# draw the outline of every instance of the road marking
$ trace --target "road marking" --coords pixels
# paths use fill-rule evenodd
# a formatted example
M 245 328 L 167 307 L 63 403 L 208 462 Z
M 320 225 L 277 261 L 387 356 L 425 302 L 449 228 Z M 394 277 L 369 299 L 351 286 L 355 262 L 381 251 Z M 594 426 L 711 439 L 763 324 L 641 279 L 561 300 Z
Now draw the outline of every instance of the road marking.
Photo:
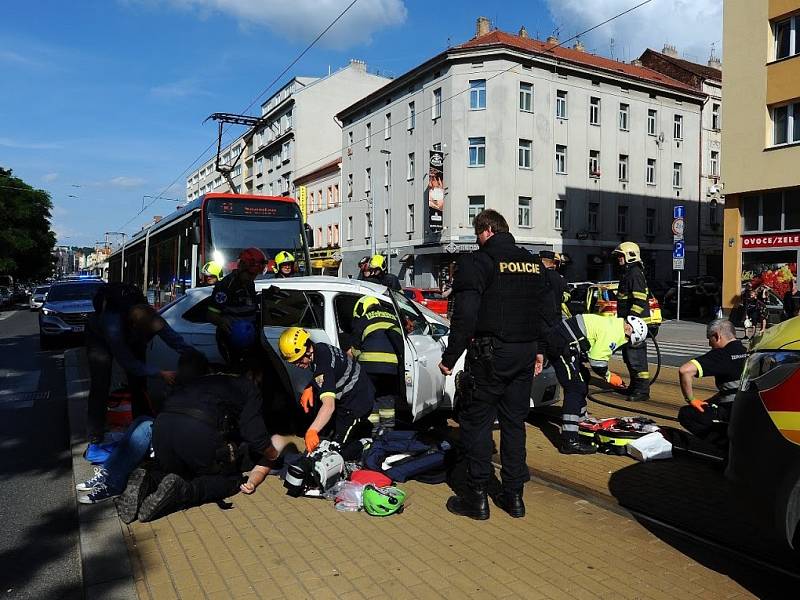
M 2 311 L 4 312 L 0 312 L 0 321 L 4 320 L 16 314 L 16 312 L 14 311 Z

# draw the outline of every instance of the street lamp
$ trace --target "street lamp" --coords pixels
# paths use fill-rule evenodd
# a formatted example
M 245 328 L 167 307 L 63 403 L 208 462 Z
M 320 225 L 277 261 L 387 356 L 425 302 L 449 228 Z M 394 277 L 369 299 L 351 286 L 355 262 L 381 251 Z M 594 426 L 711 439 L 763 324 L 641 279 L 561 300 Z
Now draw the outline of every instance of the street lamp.
M 387 156 L 386 165 L 386 171 L 385 175 L 386 179 L 386 186 L 387 222 L 386 226 L 388 235 L 386 236 L 387 250 L 387 272 L 391 272 L 391 197 L 391 185 L 392 175 L 391 150 L 383 149 L 379 152 Z
M 126 234 L 123 232 L 105 232 L 106 238 L 110 235 L 121 235 L 122 237 L 121 259 L 120 276 L 120 281 L 124 282 L 125 256 L 125 240 Z

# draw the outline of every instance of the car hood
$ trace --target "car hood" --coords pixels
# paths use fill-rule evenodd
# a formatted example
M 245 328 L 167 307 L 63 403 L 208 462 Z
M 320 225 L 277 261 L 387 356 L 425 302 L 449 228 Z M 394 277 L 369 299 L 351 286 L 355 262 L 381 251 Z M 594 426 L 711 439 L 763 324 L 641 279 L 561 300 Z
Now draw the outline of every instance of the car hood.
M 759 351 L 768 350 L 800 350 L 800 317 L 795 317 L 782 323 L 769 328 L 762 334 L 754 339 L 750 347 L 751 350 Z
M 71 301 L 47 302 L 44 306 L 51 310 L 63 313 L 91 313 L 95 311 L 91 300 L 73 300 Z

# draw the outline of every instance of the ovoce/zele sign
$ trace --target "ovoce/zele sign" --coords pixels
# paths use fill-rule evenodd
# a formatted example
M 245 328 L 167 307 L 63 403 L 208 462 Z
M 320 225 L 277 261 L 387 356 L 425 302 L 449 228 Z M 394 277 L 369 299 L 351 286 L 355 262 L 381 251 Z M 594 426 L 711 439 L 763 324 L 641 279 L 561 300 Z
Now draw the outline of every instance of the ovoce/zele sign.
M 790 235 L 742 235 L 742 249 L 767 248 L 800 247 L 800 234 L 794 234 Z

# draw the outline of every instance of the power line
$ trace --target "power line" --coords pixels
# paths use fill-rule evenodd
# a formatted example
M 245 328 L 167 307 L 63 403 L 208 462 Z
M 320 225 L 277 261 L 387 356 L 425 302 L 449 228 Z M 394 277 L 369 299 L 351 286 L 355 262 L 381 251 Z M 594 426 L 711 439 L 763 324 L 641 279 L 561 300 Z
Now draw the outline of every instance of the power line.
M 257 102 L 306 54 L 310 51 L 313 47 L 359 0 L 352 0 L 338 15 L 335 19 L 322 30 L 303 50 L 299 55 L 286 66 L 281 73 L 274 78 L 265 89 L 260 92 L 247 106 L 241 113 L 244 114 Z M 188 166 L 153 199 L 123 225 L 118 229 L 123 230 L 144 212 L 158 199 L 180 180 L 199 162 L 201 162 L 208 151 L 214 148 L 215 142 L 212 141 Z

